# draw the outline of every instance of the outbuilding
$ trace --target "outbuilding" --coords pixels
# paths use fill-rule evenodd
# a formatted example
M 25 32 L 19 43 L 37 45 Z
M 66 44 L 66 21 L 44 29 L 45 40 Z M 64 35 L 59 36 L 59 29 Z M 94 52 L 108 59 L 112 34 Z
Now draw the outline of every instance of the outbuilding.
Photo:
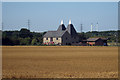
M 88 38 L 87 40 L 87 44 L 90 46 L 107 46 L 107 39 L 105 38 Z

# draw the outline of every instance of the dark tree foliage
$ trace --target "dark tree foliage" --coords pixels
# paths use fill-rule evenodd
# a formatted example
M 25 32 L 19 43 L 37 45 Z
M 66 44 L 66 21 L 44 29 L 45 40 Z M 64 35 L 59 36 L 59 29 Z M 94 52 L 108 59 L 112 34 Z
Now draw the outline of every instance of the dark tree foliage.
M 120 30 L 118 30 L 118 43 L 120 43 Z
M 32 38 L 33 35 L 31 34 L 30 30 L 22 28 L 19 33 L 19 35 L 21 38 L 25 38 L 28 37 Z
M 23 28 L 19 31 L 3 31 L 2 34 L 2 45 L 38 45 L 42 44 L 43 40 L 42 42 L 43 37 L 42 39 L 44 33 L 41 33 L 31 32 L 27 29 Z
M 13 45 L 12 39 L 11 41 L 10 39 L 6 37 L 7 38 L 3 38 L 2 41 L 2 45 Z
M 86 37 L 84 32 L 80 33 L 78 33 L 79 39 L 79 41 L 85 40 L 87 37 Z

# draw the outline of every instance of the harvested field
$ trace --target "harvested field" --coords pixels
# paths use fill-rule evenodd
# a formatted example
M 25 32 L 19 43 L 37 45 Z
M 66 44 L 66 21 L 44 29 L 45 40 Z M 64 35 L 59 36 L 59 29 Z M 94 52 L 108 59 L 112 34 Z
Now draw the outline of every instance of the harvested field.
M 77 46 L 3 46 L 2 62 L 4 63 L 2 64 L 3 70 L 3 78 L 117 78 L 118 76 L 118 48 L 116 47 L 93 47 L 85 46 L 87 47 Z

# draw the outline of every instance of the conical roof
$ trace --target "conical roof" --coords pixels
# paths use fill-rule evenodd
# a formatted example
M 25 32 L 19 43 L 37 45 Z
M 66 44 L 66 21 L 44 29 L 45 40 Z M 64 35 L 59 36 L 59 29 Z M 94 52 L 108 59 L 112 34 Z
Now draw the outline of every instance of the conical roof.
M 57 31 L 62 31 L 66 30 L 65 26 L 66 25 L 62 24 L 58 27 Z
M 73 25 L 72 24 L 68 24 L 67 29 L 66 29 L 69 33 L 70 34 L 73 36 L 76 36 L 77 34 L 77 33 Z

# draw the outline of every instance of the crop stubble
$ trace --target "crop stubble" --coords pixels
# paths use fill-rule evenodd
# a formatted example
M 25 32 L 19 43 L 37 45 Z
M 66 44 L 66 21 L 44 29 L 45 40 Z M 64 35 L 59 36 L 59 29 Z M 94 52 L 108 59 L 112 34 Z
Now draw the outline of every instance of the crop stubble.
M 118 48 L 116 47 L 91 47 L 85 46 L 87 47 L 79 46 L 3 46 L 2 48 L 3 54 L 2 53 L 3 62 L 2 60 L 3 74 L 3 78 L 117 78 L 118 76 Z

